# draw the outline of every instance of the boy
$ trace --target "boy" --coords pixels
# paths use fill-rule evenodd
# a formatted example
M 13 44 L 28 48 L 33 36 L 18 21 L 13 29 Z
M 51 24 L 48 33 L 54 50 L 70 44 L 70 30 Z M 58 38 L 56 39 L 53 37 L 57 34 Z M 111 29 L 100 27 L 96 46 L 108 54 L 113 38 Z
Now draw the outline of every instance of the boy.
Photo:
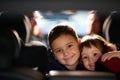
M 79 39 L 77 34 L 75 30 L 69 25 L 65 24 L 59 24 L 55 26 L 50 30 L 50 31 L 48 35 L 48 40 L 50 48 L 51 49 L 49 54 L 48 57 L 49 61 L 52 61 L 50 62 L 49 63 L 49 70 L 79 70 L 81 69 L 79 63 L 80 53 L 79 49 L 80 39 Z

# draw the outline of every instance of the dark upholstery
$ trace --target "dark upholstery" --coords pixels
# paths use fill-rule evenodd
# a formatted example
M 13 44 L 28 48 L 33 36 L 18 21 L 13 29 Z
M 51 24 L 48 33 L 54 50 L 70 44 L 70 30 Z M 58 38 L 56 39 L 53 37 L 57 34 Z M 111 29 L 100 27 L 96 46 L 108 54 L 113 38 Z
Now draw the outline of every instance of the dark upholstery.
M 29 20 L 27 16 L 23 15 L 22 13 L 12 12 L 8 11 L 10 12 L 5 11 L 7 12 L 2 12 L 0 16 L 0 27 L 2 28 L 6 28 L 10 29 L 15 30 L 17 31 L 20 37 L 23 41 L 24 42 L 28 42 L 30 37 L 30 33 L 31 25 Z
M 19 58 L 19 54 L 21 50 L 21 40 L 19 36 L 16 31 L 5 29 L 0 29 L 0 80 L 45 80 L 45 78 L 43 74 L 38 71 L 36 71 L 30 68 L 21 66 L 16 66 L 15 63 L 18 58 Z
M 48 61 L 47 56 L 47 48 L 44 44 L 39 41 L 32 41 L 26 44 L 22 47 L 19 59 L 17 61 L 17 65 L 27 67 L 33 68 L 38 67 L 38 70 L 44 74 L 46 72 L 47 68 Z
M 20 41 L 19 36 L 18 38 L 17 32 L 9 30 L 0 30 L 0 69 L 11 67 L 12 67 L 13 61 L 19 56 L 19 52 L 21 48 L 21 46 L 20 43 L 21 45 Z
M 41 73 L 37 71 L 30 69 L 32 68 L 27 68 L 19 67 L 21 68 L 17 67 L 19 68 L 8 69 L 10 70 L 4 70 L 0 71 L 0 80 L 45 80 L 45 76 Z
M 111 12 L 111 13 L 105 21 L 103 28 L 103 33 L 106 40 L 116 44 L 118 48 L 119 51 L 120 49 L 120 36 L 119 38 L 120 32 L 120 12 L 114 11 L 116 12 Z
M 2 29 L 6 29 L 15 30 L 18 34 L 23 42 L 23 45 L 22 43 L 21 48 L 20 55 L 15 62 L 15 65 L 18 66 L 33 68 L 38 67 L 38 70 L 41 72 L 45 72 L 45 71 L 47 67 L 47 47 L 39 41 L 30 41 L 30 37 L 31 25 L 29 20 L 27 16 L 23 15 L 22 13 L 12 12 L 3 12 L 2 14 L 1 12 L 0 19 L 0 25 Z

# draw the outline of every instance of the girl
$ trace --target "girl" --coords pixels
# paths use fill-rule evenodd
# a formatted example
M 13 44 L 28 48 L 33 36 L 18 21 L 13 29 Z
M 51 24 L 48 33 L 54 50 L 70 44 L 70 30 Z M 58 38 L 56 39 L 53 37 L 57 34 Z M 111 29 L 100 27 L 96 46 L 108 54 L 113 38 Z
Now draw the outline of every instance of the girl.
M 120 60 L 119 56 L 120 58 L 120 53 L 118 51 L 115 50 L 117 50 L 115 45 L 106 41 L 105 39 L 98 35 L 94 34 L 95 35 L 88 35 L 84 36 L 81 40 L 80 48 L 81 60 L 84 66 L 87 70 L 94 71 L 109 71 L 117 73 L 120 73 Z M 115 52 L 113 53 L 112 51 L 117 51 Z M 99 66 L 96 65 L 100 64 L 99 65 Z M 110 53 L 107 53 L 108 52 Z

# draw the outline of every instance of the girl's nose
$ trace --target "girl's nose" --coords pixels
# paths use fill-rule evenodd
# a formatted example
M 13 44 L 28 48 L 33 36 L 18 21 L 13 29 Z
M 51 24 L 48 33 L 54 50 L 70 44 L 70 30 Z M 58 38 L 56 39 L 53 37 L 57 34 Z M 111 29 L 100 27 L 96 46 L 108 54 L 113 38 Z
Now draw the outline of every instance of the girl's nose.
M 95 63 L 95 60 L 91 58 L 89 60 L 90 63 Z

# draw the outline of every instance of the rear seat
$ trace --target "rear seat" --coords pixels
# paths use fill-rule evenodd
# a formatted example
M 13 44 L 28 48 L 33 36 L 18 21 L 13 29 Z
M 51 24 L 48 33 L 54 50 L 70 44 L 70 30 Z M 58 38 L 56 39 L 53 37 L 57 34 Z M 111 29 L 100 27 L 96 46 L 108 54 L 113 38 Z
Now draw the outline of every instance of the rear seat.
M 18 59 L 17 60 L 17 65 L 27 67 L 29 67 L 33 69 L 37 70 L 41 72 L 45 75 L 45 74 L 47 71 L 47 66 L 48 62 L 47 55 L 47 47 L 42 43 L 38 41 L 32 41 L 24 45 L 23 46 L 21 49 L 20 55 Z
M 4 30 L 8 29 L 11 30 L 15 30 L 18 34 L 21 40 L 21 50 L 19 51 L 19 55 L 17 59 L 14 61 L 14 65 L 17 67 L 24 68 L 22 67 L 29 69 L 27 68 L 30 68 L 30 70 L 33 70 L 34 67 L 38 67 L 38 71 L 34 70 L 34 71 L 37 71 L 32 73 L 32 72 L 32 71 L 28 74 L 33 75 L 34 75 L 33 73 L 38 73 L 43 75 L 44 73 L 45 68 L 46 70 L 47 60 L 47 48 L 44 44 L 39 41 L 29 41 L 30 33 L 30 24 L 27 18 L 22 14 L 17 14 L 9 12 L 4 12 L 6 13 L 2 13 L 0 16 L 0 25 L 3 31 L 4 28 Z M 30 71 L 28 70 L 27 74 Z M 20 69 L 19 70 L 20 72 Z M 26 69 L 25 70 L 26 72 Z M 37 76 L 37 74 L 36 75 Z
M 0 29 L 0 79 L 3 80 L 44 80 L 44 78 L 43 74 L 30 68 L 25 68 L 21 66 L 17 66 L 13 64 L 15 63 L 17 58 L 19 57 L 19 53 L 21 49 L 21 42 L 19 36 L 16 31 L 5 29 Z

